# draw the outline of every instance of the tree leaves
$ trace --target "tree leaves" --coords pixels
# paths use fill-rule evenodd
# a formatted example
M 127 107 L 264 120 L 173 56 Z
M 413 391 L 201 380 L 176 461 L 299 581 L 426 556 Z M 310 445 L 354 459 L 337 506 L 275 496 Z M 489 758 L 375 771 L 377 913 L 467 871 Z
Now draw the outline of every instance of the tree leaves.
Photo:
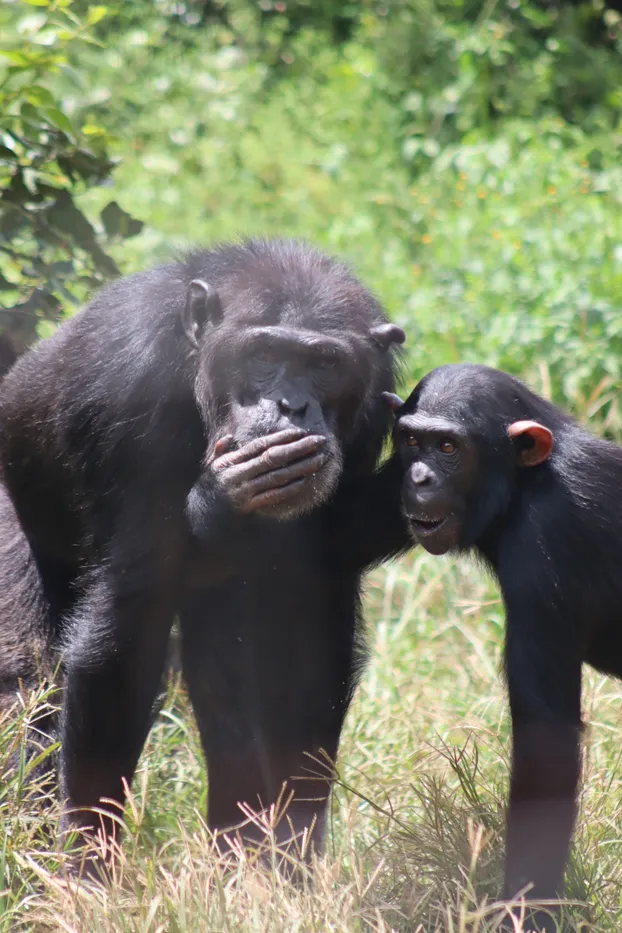
M 101 212 L 101 219 L 106 232 L 110 237 L 119 236 L 125 238 L 134 236 L 141 232 L 143 225 L 142 221 L 136 219 L 126 212 L 122 210 L 116 201 L 111 201 Z
M 87 29 L 102 21 L 107 12 L 106 6 L 91 6 L 85 11 L 86 25 L 76 15 L 69 0 L 26 0 L 13 6 L 8 30 L 3 26 L 0 53 L 0 294 L 0 328 L 19 351 L 35 338 L 41 321 L 57 321 L 65 306 L 83 300 L 87 289 L 119 273 L 116 264 L 103 247 L 104 240 L 118 240 L 138 234 L 144 224 L 128 215 L 114 200 L 102 211 L 99 229 L 90 221 L 75 199 L 89 186 L 101 184 L 109 178 L 113 164 L 107 153 L 109 137 L 102 127 L 87 125 L 78 131 L 53 90 L 53 74 L 66 63 L 69 44 L 91 40 Z M 28 13 L 23 3 L 38 10 Z

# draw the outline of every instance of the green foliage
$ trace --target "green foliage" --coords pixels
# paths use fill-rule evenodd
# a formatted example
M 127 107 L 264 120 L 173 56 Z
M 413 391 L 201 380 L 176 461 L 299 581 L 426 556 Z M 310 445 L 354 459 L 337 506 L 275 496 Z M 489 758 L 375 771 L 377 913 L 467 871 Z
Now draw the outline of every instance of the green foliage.
M 42 320 L 57 318 L 65 302 L 76 302 L 107 277 L 118 273 L 115 262 L 102 248 L 97 231 L 74 200 L 86 187 L 107 181 L 113 164 L 107 153 L 109 134 L 97 125 L 75 126 L 52 88 L 54 75 L 66 67 L 68 53 L 77 44 L 91 41 L 89 30 L 106 14 L 106 7 L 90 6 L 83 22 L 72 12 L 70 0 L 29 0 L 22 4 L 6 5 L 0 13 L 3 40 L 0 55 L 0 287 L 3 301 L 0 323 L 19 350 L 32 340 Z M 143 225 L 127 217 L 113 201 L 102 213 L 101 224 L 108 237 L 125 237 L 137 233 Z
M 99 216 L 98 231 L 113 238 L 108 251 L 123 271 L 142 267 L 187 244 L 257 233 L 301 235 L 346 255 L 409 333 L 408 381 L 440 362 L 461 358 L 480 359 L 528 376 L 543 390 L 587 416 L 597 416 L 615 434 L 622 426 L 614 392 L 621 375 L 622 241 L 620 201 L 622 19 L 616 11 L 586 1 L 569 4 L 483 0 L 362 0 L 340 4 L 299 0 L 214 0 L 210 2 L 147 0 L 98 8 L 78 0 L 70 7 L 89 23 L 99 42 L 72 42 L 65 64 L 46 83 L 64 117 L 82 129 L 80 146 L 99 158 L 105 150 L 119 160 L 112 205 L 109 192 L 97 184 L 72 204 L 89 216 Z M 95 274 L 78 269 L 75 250 L 63 284 L 78 296 L 105 272 L 95 257 Z M 89 261 L 95 230 L 65 215 L 63 235 L 76 234 Z M 149 227 L 129 243 L 125 238 L 139 230 L 130 214 L 145 218 Z M 78 179 L 84 188 L 104 175 Z M 66 304 L 59 288 L 52 294 Z
M 615 127 L 622 105 L 620 78 L 620 57 L 622 38 L 619 15 L 591 3 L 479 2 L 472 0 L 401 0 L 387 6 L 387 17 L 370 17 L 365 24 L 364 37 L 380 49 L 380 63 L 391 79 L 391 89 L 404 115 L 404 155 L 417 168 L 434 158 L 445 145 L 454 143 L 473 130 L 489 135 L 502 130 L 498 123 L 504 118 L 522 118 L 530 121 L 555 113 L 572 122 L 580 122 L 584 129 Z M 603 43 L 594 43 L 594 33 L 601 26 Z
M 620 20 L 594 40 L 593 28 L 607 12 L 532 3 L 517 4 L 435 1 L 348 5 L 349 27 L 337 41 L 325 5 L 230 2 L 206 4 L 199 22 L 194 4 L 169 6 L 144 0 L 107 18 L 106 49 L 83 48 L 75 64 L 83 84 L 62 85 L 66 107 L 86 121 L 104 124 L 120 138 L 113 149 L 123 160 L 115 176 L 120 202 L 150 223 L 142 236 L 112 252 L 124 269 L 140 267 L 189 242 L 219 240 L 247 233 L 287 234 L 306 237 L 347 256 L 409 334 L 408 382 L 447 359 L 479 359 L 529 377 L 539 388 L 617 434 L 622 426 L 615 390 L 621 378 L 622 261 Z M 82 203 L 100 209 L 105 192 L 96 189 Z
M 589 137 L 555 118 L 541 120 L 535 125 L 521 121 L 506 125 L 503 138 L 491 142 L 479 140 L 446 149 L 409 193 L 410 216 L 419 255 L 413 269 L 413 288 L 402 320 L 420 322 L 419 368 L 424 370 L 429 354 L 446 360 L 481 359 L 515 373 L 537 375 L 546 390 L 580 407 L 585 417 L 607 412 L 609 428 L 621 428 L 616 392 L 622 381 L 622 169 L 615 149 L 608 140 Z

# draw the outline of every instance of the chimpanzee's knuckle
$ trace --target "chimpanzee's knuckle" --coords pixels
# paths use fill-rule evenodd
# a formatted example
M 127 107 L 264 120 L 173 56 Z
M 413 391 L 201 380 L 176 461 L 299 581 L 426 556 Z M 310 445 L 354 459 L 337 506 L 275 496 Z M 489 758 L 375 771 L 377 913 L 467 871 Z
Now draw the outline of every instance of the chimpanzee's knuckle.
M 278 454 L 274 448 L 270 448 L 262 454 L 261 459 L 262 464 L 268 467 L 273 467 L 278 464 Z

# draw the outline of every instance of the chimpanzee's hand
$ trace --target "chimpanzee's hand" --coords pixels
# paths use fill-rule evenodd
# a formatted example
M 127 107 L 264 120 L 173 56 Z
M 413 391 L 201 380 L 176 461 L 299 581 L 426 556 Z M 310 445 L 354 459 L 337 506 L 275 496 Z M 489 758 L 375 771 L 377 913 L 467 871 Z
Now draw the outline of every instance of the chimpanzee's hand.
M 219 439 L 215 446 L 215 455 L 210 464 L 211 472 L 238 512 L 245 514 L 283 503 L 294 496 L 306 477 L 320 469 L 326 460 L 325 446 L 326 438 L 320 435 L 309 435 L 298 429 L 293 428 L 255 439 L 236 450 L 228 451 L 234 439 L 229 435 Z

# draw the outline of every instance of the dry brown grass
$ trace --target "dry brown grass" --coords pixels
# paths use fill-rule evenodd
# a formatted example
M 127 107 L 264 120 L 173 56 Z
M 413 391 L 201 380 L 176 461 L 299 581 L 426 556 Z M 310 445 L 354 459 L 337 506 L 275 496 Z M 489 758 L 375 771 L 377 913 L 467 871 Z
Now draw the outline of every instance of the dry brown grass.
M 507 776 L 508 736 L 505 695 L 499 675 L 503 617 L 495 589 L 473 566 L 416 554 L 375 573 L 368 582 L 366 603 L 370 629 L 371 662 L 350 713 L 343 742 L 326 854 L 298 889 L 289 884 L 277 873 L 258 866 L 256 856 L 225 862 L 216 854 L 203 822 L 205 783 L 198 740 L 181 688 L 175 685 L 146 747 L 125 815 L 126 833 L 112 882 L 106 886 L 77 885 L 64 879 L 54 837 L 57 813 L 33 800 L 23 773 L 3 780 L 1 800 L 5 841 L 0 852 L 0 933 L 26 930 L 74 933 L 186 933 L 213 932 L 390 933 L 491 933 L 498 928 L 504 909 L 494 901 L 502 878 L 503 802 Z M 566 930 L 618 931 L 622 925 L 620 685 L 592 675 L 586 679 L 584 714 L 587 723 L 586 778 L 575 848 L 568 874 Z M 2 732 L 2 758 L 15 745 L 23 725 L 11 721 Z M 266 852 L 278 859 L 266 820 Z

